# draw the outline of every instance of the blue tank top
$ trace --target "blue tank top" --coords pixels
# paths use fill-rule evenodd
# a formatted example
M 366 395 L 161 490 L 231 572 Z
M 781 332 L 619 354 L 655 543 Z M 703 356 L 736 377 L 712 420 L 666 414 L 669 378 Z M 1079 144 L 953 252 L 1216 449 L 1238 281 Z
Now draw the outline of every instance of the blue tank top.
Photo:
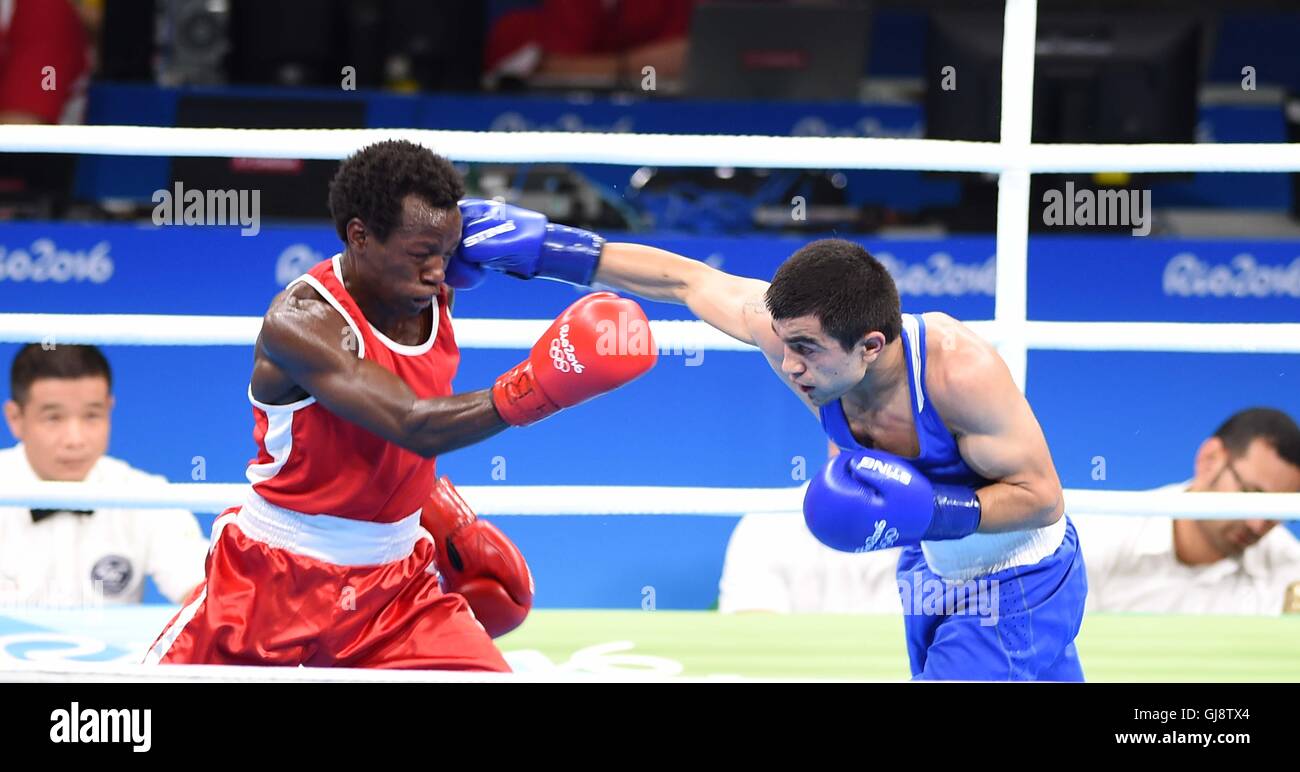
M 918 457 L 904 459 L 933 482 L 981 488 L 990 482 L 973 471 L 960 456 L 955 438 L 947 429 L 929 397 L 925 384 L 926 362 L 925 324 L 919 315 L 904 314 L 901 337 L 907 369 L 912 410 L 920 451 Z M 828 436 L 842 450 L 851 452 L 867 449 L 854 439 L 839 399 L 820 407 L 821 423 Z

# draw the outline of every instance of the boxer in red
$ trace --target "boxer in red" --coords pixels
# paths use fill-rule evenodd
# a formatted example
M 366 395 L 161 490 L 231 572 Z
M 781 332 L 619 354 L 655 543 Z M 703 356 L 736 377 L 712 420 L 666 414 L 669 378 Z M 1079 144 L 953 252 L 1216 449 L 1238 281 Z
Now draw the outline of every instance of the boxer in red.
M 344 250 L 297 279 L 272 301 L 257 341 L 249 390 L 258 453 L 246 470 L 252 488 L 242 505 L 223 512 L 214 525 L 205 583 L 159 635 L 144 662 L 507 671 L 508 667 L 489 637 L 518 625 L 531 604 L 532 582 L 522 557 L 504 535 L 474 515 L 445 478 L 435 483 L 435 457 L 545 417 L 629 382 L 653 367 L 655 347 L 642 354 L 598 350 L 599 331 L 622 314 L 645 320 L 639 305 L 606 292 L 587 295 L 565 310 L 523 361 L 486 389 L 454 395 L 451 383 L 460 359 L 450 320 L 452 260 L 461 240 L 461 179 L 448 161 L 413 143 L 389 141 L 368 146 L 344 161 L 330 186 L 329 205 Z M 562 279 L 572 262 L 593 265 L 600 245 L 560 233 L 547 243 L 538 257 Z

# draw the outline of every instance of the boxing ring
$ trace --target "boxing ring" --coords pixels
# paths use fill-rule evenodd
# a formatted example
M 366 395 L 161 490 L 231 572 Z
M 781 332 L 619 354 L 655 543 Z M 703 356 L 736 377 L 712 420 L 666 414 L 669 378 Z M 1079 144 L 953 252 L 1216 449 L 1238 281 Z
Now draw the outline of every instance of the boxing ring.
M 991 143 L 906 139 L 741 136 L 454 132 L 418 130 L 283 130 L 195 129 L 128 126 L 0 126 L 0 151 L 126 155 L 339 159 L 374 141 L 404 137 L 459 162 L 573 163 L 762 168 L 833 168 L 996 173 L 999 177 L 996 288 L 993 318 L 968 324 L 997 347 L 1023 391 L 1030 350 L 1300 354 L 1300 323 L 1046 322 L 1027 318 L 1029 182 L 1033 173 L 1086 172 L 1300 172 L 1300 145 L 1035 145 L 1030 143 L 1036 2 L 1008 0 L 1004 44 L 1001 142 Z M 640 640 L 705 639 L 715 633 L 735 642 L 774 637 L 795 644 L 810 631 L 863 643 L 863 648 L 809 654 L 837 658 L 793 670 L 793 677 L 906 679 L 907 672 L 898 619 L 797 617 L 739 620 L 704 614 L 615 612 L 595 639 L 621 641 L 619 630 L 639 630 Z M 679 514 L 730 516 L 801 509 L 802 487 L 462 486 L 459 491 L 480 514 L 509 516 Z M 252 346 L 261 318 L 175 315 L 0 313 L 0 342 L 38 342 L 51 336 L 61 343 L 191 346 Z M 1214 655 L 1206 640 L 1230 634 L 1245 657 L 1262 665 L 1191 671 L 1191 678 L 1239 680 L 1300 678 L 1300 666 L 1288 667 L 1287 653 L 1300 645 L 1300 621 L 1172 617 L 1168 627 L 1154 627 L 1151 618 L 1104 617 L 1092 632 L 1086 624 L 1080 646 L 1117 652 L 1116 661 L 1139 655 L 1126 648 L 1140 637 L 1205 644 L 1205 658 Z M 0 490 L 0 506 L 175 508 L 217 512 L 244 499 L 245 485 L 179 482 L 150 488 L 40 482 Z M 1181 517 L 1282 519 L 1300 514 L 1300 494 L 1167 493 L 1066 489 L 1066 510 L 1072 514 L 1150 515 L 1177 512 Z M 516 642 L 554 664 L 519 676 L 543 680 L 573 677 L 781 677 L 781 672 L 760 668 L 738 675 L 719 662 L 678 667 L 645 661 L 617 646 L 595 653 L 624 665 L 613 670 L 565 668 L 561 649 L 577 640 L 580 612 L 540 611 L 519 631 L 501 640 L 504 650 Z M 47 663 L 13 668 L 0 663 L 0 678 L 137 680 L 147 678 L 265 680 L 270 675 L 187 668 L 167 676 L 115 663 L 88 666 Z M 551 320 L 456 319 L 456 337 L 461 349 L 529 349 Z M 660 350 L 755 351 L 698 321 L 654 321 L 651 327 Z M 382 680 L 393 676 L 299 673 L 286 679 Z M 1119 680 L 1134 674 L 1118 665 L 1095 676 Z M 411 674 L 401 680 L 448 680 L 443 674 Z

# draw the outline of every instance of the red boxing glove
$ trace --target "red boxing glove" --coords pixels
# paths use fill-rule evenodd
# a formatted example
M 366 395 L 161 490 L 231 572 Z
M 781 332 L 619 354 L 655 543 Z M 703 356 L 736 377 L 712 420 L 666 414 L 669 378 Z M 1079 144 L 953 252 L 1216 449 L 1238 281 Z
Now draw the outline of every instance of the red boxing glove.
M 529 613 L 533 602 L 534 584 L 527 563 L 518 549 L 503 533 L 490 523 L 478 519 L 447 478 L 443 477 L 436 482 L 430 498 L 421 511 L 421 524 L 434 538 L 437 551 L 436 563 L 442 578 L 444 592 L 461 594 L 467 600 L 475 616 L 492 638 L 496 638 L 518 627 Z
M 584 296 L 563 312 L 534 346 L 526 360 L 499 377 L 493 387 L 493 401 L 503 420 L 515 427 L 536 422 L 562 409 L 576 405 L 636 379 L 652 368 L 657 360 L 657 350 L 644 312 L 636 302 L 608 292 L 599 292 Z

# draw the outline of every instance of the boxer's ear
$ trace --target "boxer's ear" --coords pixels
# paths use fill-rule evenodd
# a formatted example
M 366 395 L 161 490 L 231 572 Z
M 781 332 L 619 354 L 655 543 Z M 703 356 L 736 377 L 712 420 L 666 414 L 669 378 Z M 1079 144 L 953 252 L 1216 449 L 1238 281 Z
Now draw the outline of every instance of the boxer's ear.
M 368 234 L 364 224 L 358 217 L 352 217 L 345 226 L 345 231 L 347 238 L 347 245 L 361 250 L 365 247 Z
M 876 331 L 868 333 L 861 338 L 856 345 L 855 348 L 864 363 L 869 364 L 875 361 L 885 349 L 885 337 L 883 333 Z

